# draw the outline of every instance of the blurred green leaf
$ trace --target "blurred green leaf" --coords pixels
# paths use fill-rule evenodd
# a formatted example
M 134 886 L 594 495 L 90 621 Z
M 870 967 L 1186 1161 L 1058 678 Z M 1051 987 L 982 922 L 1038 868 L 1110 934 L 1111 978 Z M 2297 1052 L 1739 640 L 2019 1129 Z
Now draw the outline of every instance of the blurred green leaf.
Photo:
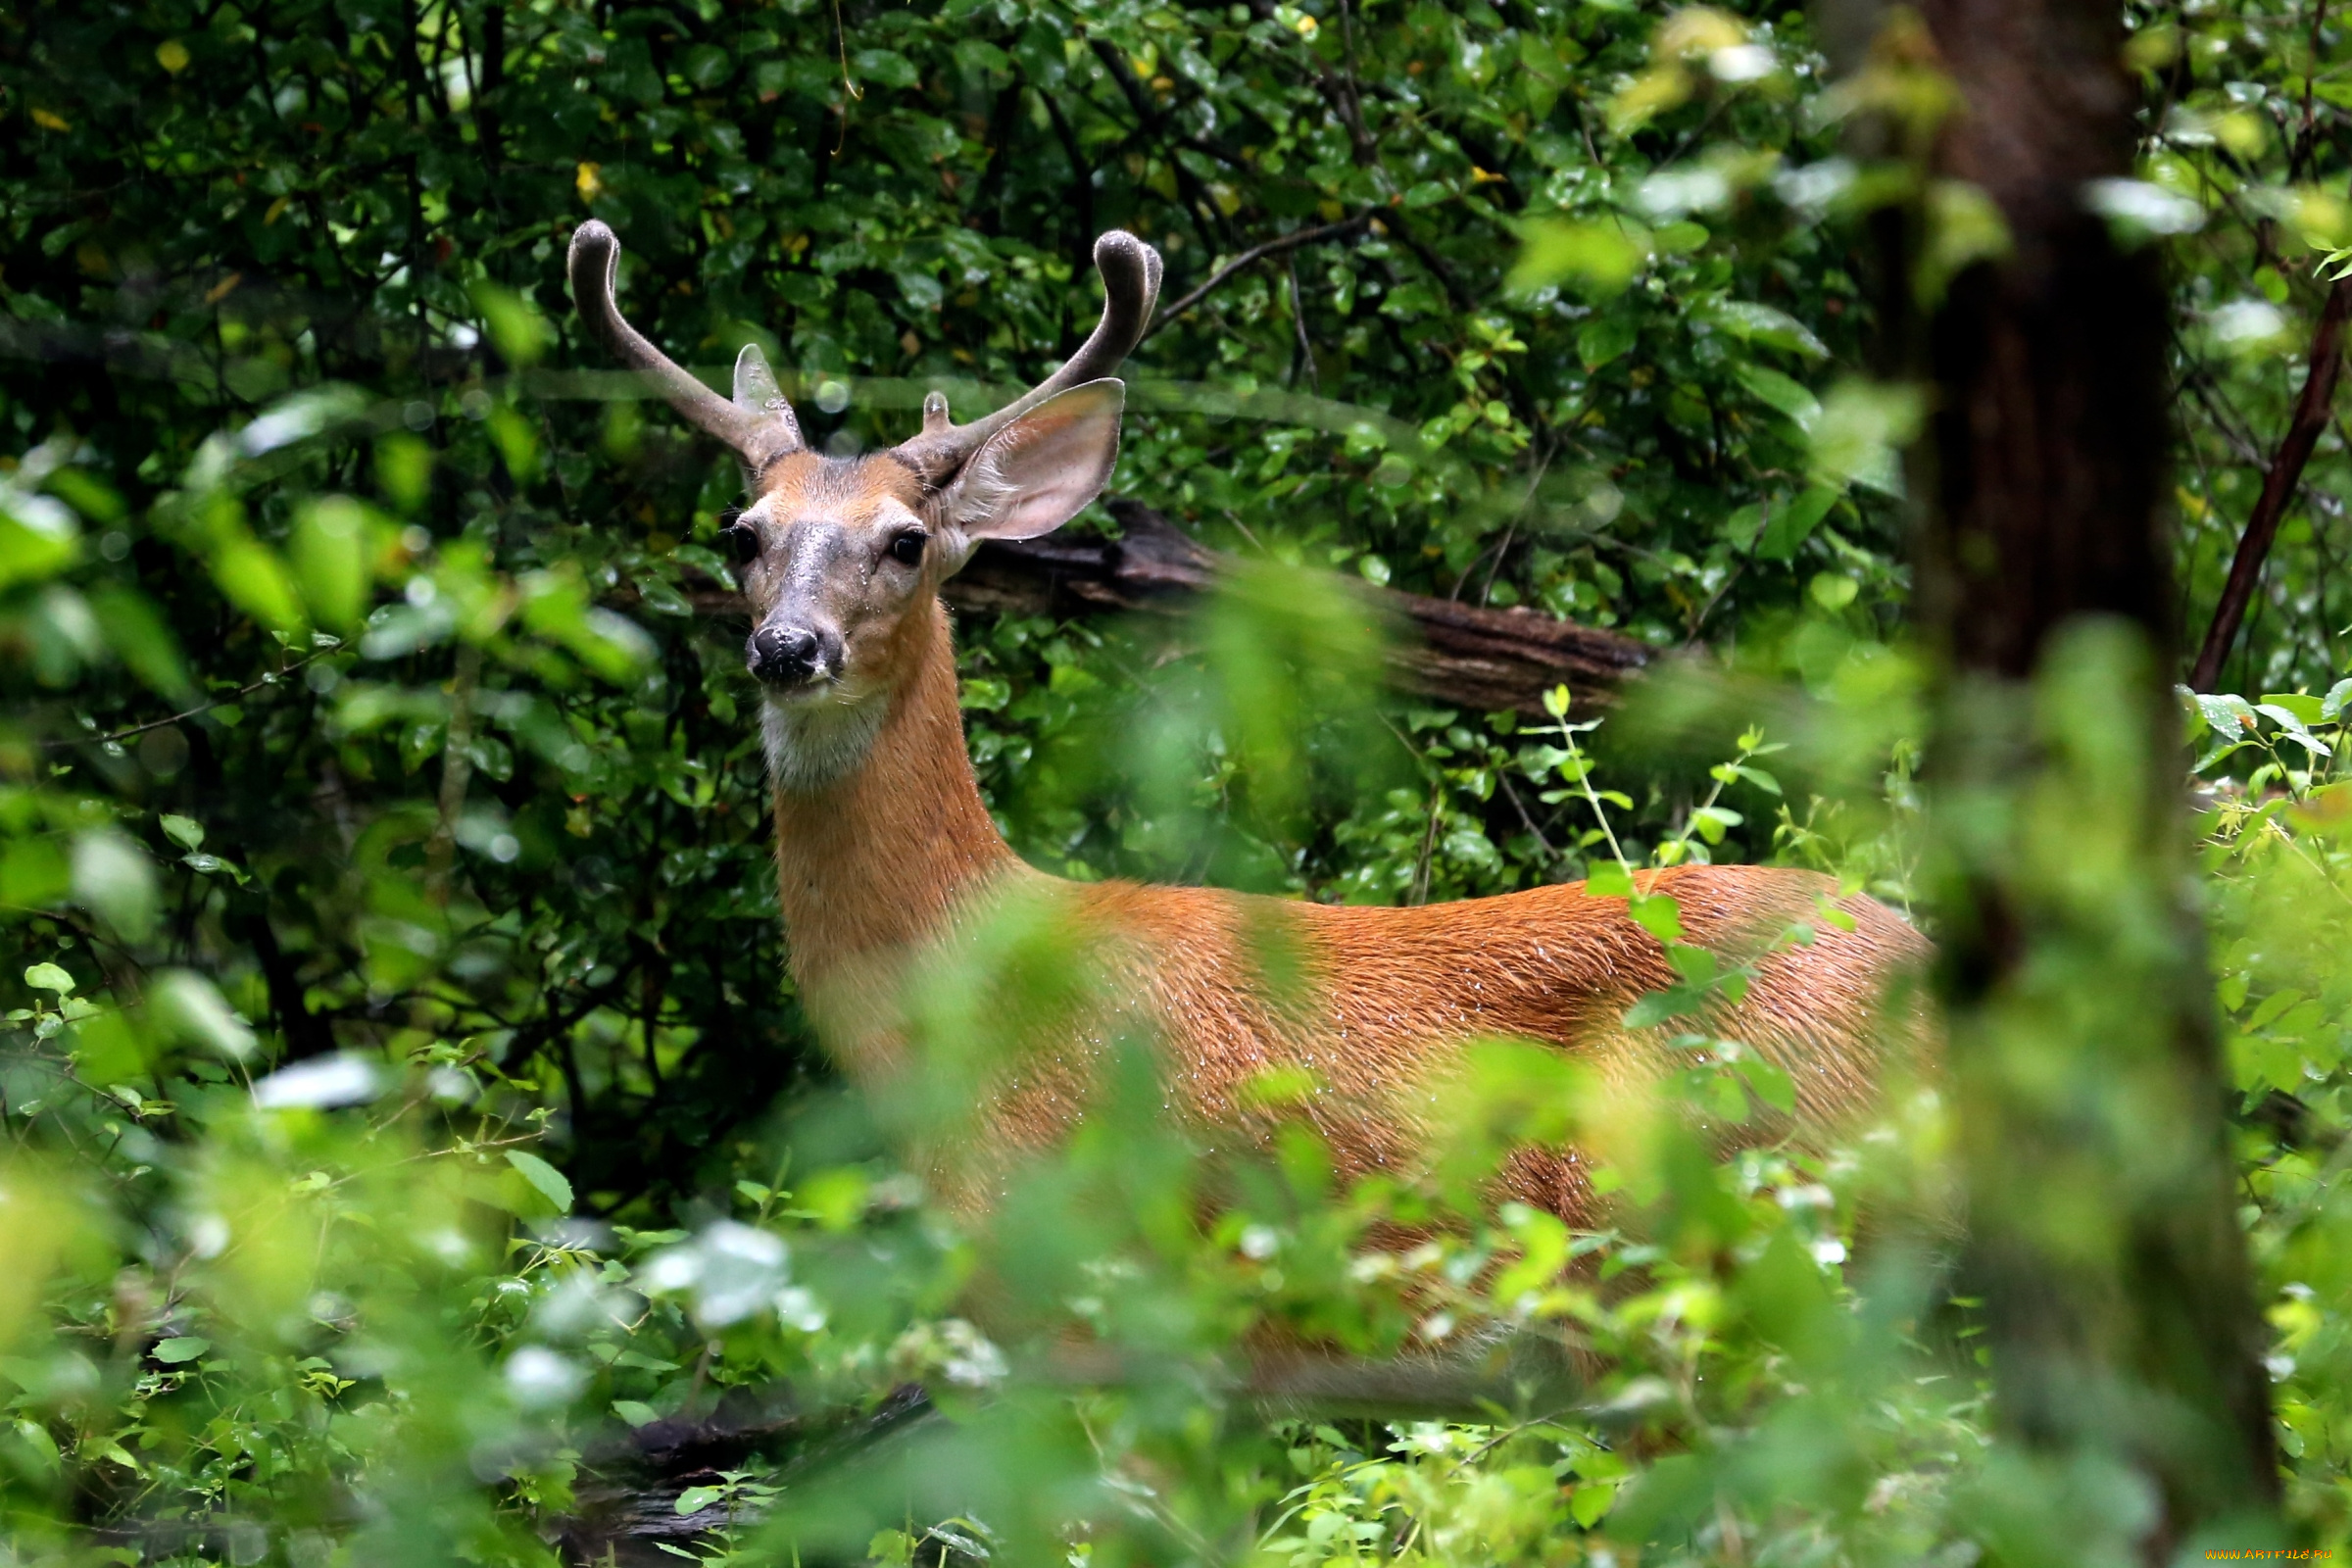
M 1647 235 L 1638 228 L 1616 221 L 1566 221 L 1547 218 L 1528 221 L 1521 230 L 1521 250 L 1506 286 L 1521 295 L 1571 280 L 1594 296 L 1605 297 L 1623 290 L 1647 257 Z
M 49 990 L 61 996 L 70 994 L 76 989 L 76 983 L 69 971 L 52 962 L 43 962 L 26 967 L 24 972 L 24 983 L 31 988 Z
M 319 624 L 347 634 L 359 626 L 372 586 L 373 530 L 364 506 L 346 497 L 335 496 L 311 500 L 297 514 L 291 555 L 305 603 Z
M 561 1212 L 570 1212 L 574 1200 L 571 1184 L 563 1174 L 541 1157 L 525 1151 L 510 1150 L 504 1152 L 508 1162 Z
M 184 656 L 177 640 L 149 598 L 137 590 L 124 586 L 98 587 L 89 596 L 89 607 L 115 655 L 143 682 L 164 698 L 185 702 L 194 690 Z
M 74 840 L 72 861 L 72 886 L 74 899 L 132 941 L 144 939 L 152 929 L 157 909 L 158 893 L 152 862 L 128 838 L 110 828 L 99 828 L 83 831 Z
M 469 285 L 469 292 L 488 328 L 491 339 L 502 359 L 511 367 L 523 369 L 536 363 L 556 339 L 553 329 L 539 314 L 515 292 L 482 278 Z

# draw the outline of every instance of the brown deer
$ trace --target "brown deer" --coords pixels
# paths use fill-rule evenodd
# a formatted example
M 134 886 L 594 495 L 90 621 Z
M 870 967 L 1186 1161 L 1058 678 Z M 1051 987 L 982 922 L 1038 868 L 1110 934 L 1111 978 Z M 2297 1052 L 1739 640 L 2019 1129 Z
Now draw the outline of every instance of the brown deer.
M 1160 257 L 1132 234 L 1104 233 L 1094 254 L 1108 296 L 1100 325 L 1058 371 L 1006 407 L 963 426 L 952 423 L 944 395 L 927 397 L 921 431 L 891 450 L 840 459 L 811 452 L 759 349 L 742 350 L 729 402 L 664 356 L 620 318 L 612 294 L 619 248 L 610 227 L 591 220 L 573 234 L 568 266 L 576 304 L 600 334 L 690 422 L 735 449 L 753 498 L 727 524 L 755 619 L 746 660 L 760 688 L 790 968 L 822 1040 L 857 1080 L 905 1083 L 915 1067 L 901 998 L 910 963 L 953 949 L 1008 900 L 1046 900 L 1092 947 L 1104 1000 L 1084 1016 L 1066 1017 L 989 1086 L 968 1146 L 948 1161 L 950 1185 L 980 1200 L 1018 1152 L 1051 1145 L 1083 1115 L 1106 1038 L 1138 1025 L 1157 1040 L 1169 1102 L 1204 1132 L 1263 1136 L 1273 1123 L 1251 1095 L 1268 1068 L 1301 1068 L 1318 1087 L 1305 1105 L 1347 1174 L 1411 1166 L 1431 1146 L 1432 1089 L 1473 1038 L 1501 1035 L 1550 1043 L 1619 1078 L 1655 1070 L 1660 1043 L 1620 1023 L 1630 1004 L 1677 980 L 1662 944 L 1630 918 L 1625 899 L 1588 896 L 1581 883 L 1422 907 L 1331 906 L 1201 888 L 1059 882 L 1014 856 L 985 808 L 965 748 L 950 625 L 937 591 L 984 540 L 1040 537 L 1077 514 L 1106 483 L 1117 451 L 1124 385 L 1110 376 L 1148 325 L 1160 280 Z M 1638 875 L 1638 887 L 1676 898 L 1687 942 L 1752 958 L 1745 999 L 1706 1014 L 1705 1027 L 1757 1051 L 1794 1081 L 1798 1129 L 1822 1130 L 1867 1103 L 1886 1051 L 1916 1043 L 1922 1026 L 1912 1006 L 1887 1007 L 1889 985 L 1924 957 L 1928 944 L 1896 914 L 1867 898 L 1849 898 L 1810 944 L 1766 948 L 1837 893 L 1827 878 L 1796 870 L 1696 865 Z M 1577 1154 L 1516 1157 L 1499 1179 L 1503 1194 L 1571 1220 L 1590 1221 L 1595 1203 Z M 1288 984 L 1269 980 L 1268 942 L 1289 953 Z

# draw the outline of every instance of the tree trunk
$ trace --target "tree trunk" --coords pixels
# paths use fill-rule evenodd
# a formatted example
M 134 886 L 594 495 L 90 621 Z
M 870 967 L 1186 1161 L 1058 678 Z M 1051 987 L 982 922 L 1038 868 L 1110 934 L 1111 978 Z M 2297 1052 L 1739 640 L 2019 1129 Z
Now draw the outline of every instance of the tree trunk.
M 2002 1430 L 2051 1460 L 2117 1460 L 2141 1478 L 2141 1504 L 2074 1522 L 2132 1539 L 2150 1563 L 2226 1520 L 2253 1525 L 2277 1506 L 2278 1486 L 2258 1316 L 2235 1208 L 2215 1018 L 2198 916 L 2184 900 L 2186 833 L 2172 686 L 2177 660 L 2164 491 L 2166 303 L 2156 252 L 2122 250 L 2085 205 L 2085 182 L 2132 174 L 2135 94 L 2121 65 L 2122 10 L 2110 0 L 1928 0 L 1923 17 L 1963 104 L 1940 128 L 1936 172 L 1979 186 L 2007 220 L 2011 249 L 1959 274 L 1912 341 L 1936 412 L 1914 472 L 1923 506 L 1918 612 L 1940 679 L 1940 720 L 1931 755 L 1943 996 L 1951 1016 L 1951 1076 L 1971 1228 L 1963 1272 L 1984 1303 Z

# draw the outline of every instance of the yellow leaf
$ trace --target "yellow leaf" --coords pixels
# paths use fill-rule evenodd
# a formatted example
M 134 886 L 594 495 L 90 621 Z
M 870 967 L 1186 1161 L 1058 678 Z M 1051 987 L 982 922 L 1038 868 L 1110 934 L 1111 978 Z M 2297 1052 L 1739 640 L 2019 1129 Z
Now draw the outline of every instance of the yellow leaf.
M 1740 21 L 1722 11 L 1707 6 L 1693 6 L 1678 10 L 1661 23 L 1653 38 L 1653 56 L 1660 60 L 1684 60 L 1712 54 L 1721 49 L 1737 47 L 1747 41 L 1747 30 Z
M 155 57 L 167 72 L 175 74 L 186 69 L 191 59 L 188 49 L 178 39 L 168 39 L 156 48 Z
M 591 202 L 604 193 L 605 188 L 600 178 L 601 165 L 593 162 L 582 162 L 577 165 L 575 175 L 575 186 L 579 195 L 584 202 Z
M 1522 294 L 1573 279 L 1593 295 L 1610 296 L 1625 287 L 1649 253 L 1645 235 L 1639 237 L 1621 224 L 1610 222 L 1579 222 L 1538 218 L 1523 225 L 1521 254 L 1509 277 L 1509 288 Z
M 45 128 L 56 131 L 66 131 L 71 129 L 70 123 L 60 117 L 46 110 L 35 108 L 30 111 L 30 115 L 35 123 Z
M 1641 74 L 1613 97 L 1606 111 L 1611 128 L 1622 131 L 1637 127 L 1658 115 L 1678 107 L 1690 96 L 1693 84 L 1690 73 L 1670 61 Z
M 2352 825 L 2352 784 L 2338 783 L 2314 791 L 2304 800 L 2288 808 L 2287 817 L 2293 825 L 2306 831 L 2340 834 Z
M 274 200 L 266 211 L 264 217 L 265 226 L 272 224 L 280 218 L 290 205 L 291 201 L 290 195 L 281 195 Z

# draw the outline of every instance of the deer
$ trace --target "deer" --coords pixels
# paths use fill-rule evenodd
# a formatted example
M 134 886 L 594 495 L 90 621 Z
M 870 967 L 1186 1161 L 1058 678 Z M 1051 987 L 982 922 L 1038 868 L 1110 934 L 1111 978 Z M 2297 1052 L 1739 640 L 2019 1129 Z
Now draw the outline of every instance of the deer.
M 570 239 L 568 277 L 584 321 L 691 425 L 734 451 L 745 473 L 747 502 L 721 515 L 754 622 L 743 655 L 759 689 L 789 971 L 821 1043 L 855 1083 L 901 1089 L 927 1070 L 904 1002 L 908 972 L 964 943 L 1009 901 L 1043 902 L 1094 956 L 1098 1005 L 1041 1023 L 1042 1038 L 985 1084 L 965 1141 L 933 1174 L 982 1207 L 1024 1158 L 1066 1139 L 1087 1114 L 1109 1037 L 1126 1026 L 1152 1035 L 1169 1107 L 1206 1139 L 1264 1144 L 1280 1117 L 1254 1089 L 1277 1071 L 1312 1085 L 1302 1105 L 1342 1175 L 1412 1171 L 1440 1132 L 1434 1093 L 1473 1042 L 1495 1037 L 1538 1043 L 1624 1081 L 1658 1070 L 1658 1032 L 1624 1027 L 1628 1006 L 1678 980 L 1665 946 L 1630 916 L 1627 897 L 1592 895 L 1581 882 L 1411 907 L 1335 906 L 1200 887 L 1061 881 L 1020 859 L 991 818 L 965 745 L 952 629 L 939 590 L 984 541 L 1037 539 L 1074 518 L 1108 482 L 1119 447 L 1125 384 L 1114 375 L 1152 318 L 1163 265 L 1157 251 L 1124 230 L 1102 234 L 1093 251 L 1105 297 L 1100 323 L 1057 370 L 997 412 L 957 425 L 943 392 L 927 394 L 920 430 L 895 446 L 844 458 L 812 450 L 760 349 L 742 348 L 727 399 L 630 327 L 614 300 L 620 246 L 609 225 L 591 219 Z M 1706 1026 L 1778 1065 L 1792 1081 L 1796 1129 L 1832 1129 L 1870 1104 L 1889 1053 L 1916 1049 L 1926 1027 L 1916 1003 L 1891 1002 L 1930 952 L 1923 934 L 1886 906 L 1803 869 L 1695 863 L 1634 874 L 1636 892 L 1675 898 L 1686 942 L 1750 959 L 1745 995 L 1711 1009 Z M 1599 1212 L 1585 1152 L 1522 1151 L 1501 1169 L 1495 1195 L 1587 1226 Z M 1810 942 L 1772 943 L 1802 921 L 1815 927 Z

